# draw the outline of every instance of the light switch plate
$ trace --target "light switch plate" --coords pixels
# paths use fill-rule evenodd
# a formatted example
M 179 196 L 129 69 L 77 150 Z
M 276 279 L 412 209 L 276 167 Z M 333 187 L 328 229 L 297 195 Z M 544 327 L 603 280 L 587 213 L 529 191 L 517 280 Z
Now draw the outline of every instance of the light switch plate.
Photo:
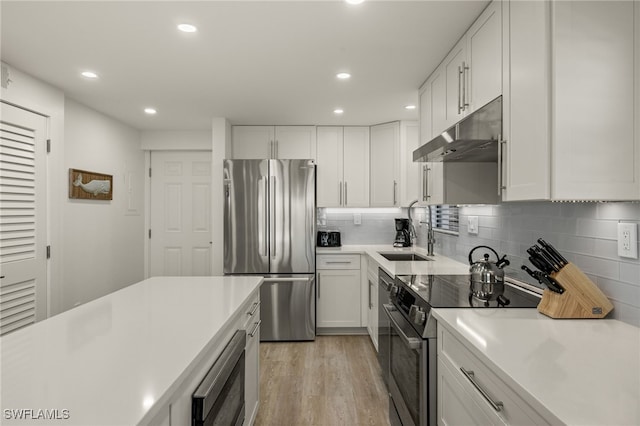
M 627 258 L 638 259 L 638 233 L 637 224 L 633 223 L 618 223 L 618 256 Z
M 356 225 L 361 225 L 361 215 L 360 213 L 355 213 L 353 216 L 355 226 Z
M 478 216 L 468 216 L 468 233 L 471 234 L 477 235 L 478 233 Z

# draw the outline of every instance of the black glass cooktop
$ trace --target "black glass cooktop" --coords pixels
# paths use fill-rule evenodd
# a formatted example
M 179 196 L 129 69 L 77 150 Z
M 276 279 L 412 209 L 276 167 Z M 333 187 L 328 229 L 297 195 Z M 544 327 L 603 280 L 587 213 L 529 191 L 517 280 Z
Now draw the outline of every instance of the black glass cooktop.
M 503 296 L 495 300 L 485 301 L 473 297 L 470 290 L 470 275 L 402 275 L 396 277 L 414 292 L 430 306 L 436 308 L 489 307 L 530 308 L 536 308 L 542 296 L 537 296 L 515 286 L 505 283 Z

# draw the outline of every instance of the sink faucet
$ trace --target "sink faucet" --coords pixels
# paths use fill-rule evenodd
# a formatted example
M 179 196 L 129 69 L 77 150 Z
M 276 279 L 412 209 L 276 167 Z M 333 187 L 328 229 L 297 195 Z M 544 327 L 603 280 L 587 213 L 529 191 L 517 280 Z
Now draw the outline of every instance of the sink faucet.
M 431 205 L 428 205 L 428 214 L 429 218 L 428 222 L 427 241 L 427 249 L 428 253 L 427 254 L 428 256 L 432 256 L 434 255 L 433 251 L 435 242 L 436 242 L 434 235 L 433 227 L 432 224 Z
M 411 244 L 412 246 L 414 241 L 417 237 L 417 234 L 413 223 L 413 219 L 411 215 L 411 207 L 419 201 L 417 199 L 409 203 L 408 210 L 408 215 L 410 227 L 409 232 L 409 236 Z

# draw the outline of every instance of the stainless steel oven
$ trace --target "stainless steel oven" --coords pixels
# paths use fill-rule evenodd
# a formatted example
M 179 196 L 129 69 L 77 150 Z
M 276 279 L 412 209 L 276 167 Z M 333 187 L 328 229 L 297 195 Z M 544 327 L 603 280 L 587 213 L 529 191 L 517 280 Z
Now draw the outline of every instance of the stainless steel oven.
M 435 340 L 422 338 L 398 309 L 389 304 L 385 304 L 383 308 L 390 324 L 390 342 L 389 347 L 390 357 L 389 372 L 390 419 L 392 425 L 413 426 L 425 426 L 429 424 L 435 425 L 436 401 L 429 401 L 429 394 L 436 395 L 436 389 L 430 390 L 423 384 L 427 384 L 430 371 L 435 371 L 436 360 Z M 430 342 L 435 350 L 429 350 Z M 432 421 L 428 422 L 431 416 Z
M 389 377 L 390 423 L 395 426 L 424 426 L 437 424 L 437 324 L 431 313 L 431 308 L 535 308 L 540 300 L 540 296 L 511 285 L 506 285 L 503 297 L 492 302 L 476 299 L 470 291 L 469 276 L 448 275 L 444 276 L 423 275 L 397 276 L 390 295 L 390 304 L 383 305 L 390 324 L 390 373 Z
M 384 309 L 384 305 L 390 303 L 390 291 L 394 284 L 394 278 L 390 277 L 382 268 L 378 268 L 378 273 L 378 358 L 384 382 L 388 388 L 389 364 L 390 342 L 390 328 L 389 321 Z
M 245 381 L 245 351 L 246 331 L 238 330 L 206 375 L 192 396 L 192 426 L 218 425 L 239 426 L 243 424 L 245 416 L 245 401 L 244 397 Z

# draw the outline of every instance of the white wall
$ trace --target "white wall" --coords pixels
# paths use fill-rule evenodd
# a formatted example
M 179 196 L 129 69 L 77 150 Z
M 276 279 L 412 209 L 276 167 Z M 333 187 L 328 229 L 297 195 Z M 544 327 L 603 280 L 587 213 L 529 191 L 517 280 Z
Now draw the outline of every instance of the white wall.
M 140 135 L 138 131 L 65 97 L 63 92 L 14 68 L 9 64 L 11 84 L 0 92 L 2 100 L 49 117 L 49 136 L 52 141 L 52 151 L 47 157 L 47 188 L 48 242 L 51 246 L 52 257 L 48 262 L 48 317 L 143 279 L 144 209 L 144 154 L 140 147 Z M 114 175 L 114 199 L 108 202 L 69 200 L 68 195 L 68 168 L 78 168 Z
M 64 160 L 64 113 L 65 100 L 63 92 L 12 67 L 8 63 L 10 82 L 7 88 L 2 88 L 0 92 L 0 98 L 5 101 L 48 117 L 48 136 L 52 142 L 52 150 L 47 156 L 47 240 L 52 249 L 52 256 L 47 265 L 47 286 L 48 296 L 47 317 L 61 311 L 61 289 L 63 262 L 64 255 L 61 248 L 64 232 L 62 228 L 62 212 L 60 206 L 60 200 L 66 195 L 66 175 L 62 172 Z
M 65 235 L 64 242 L 65 263 L 64 272 L 63 310 L 96 298 L 144 279 L 144 153 L 140 148 L 140 135 L 138 131 L 72 100 L 67 99 L 65 107 L 65 169 L 75 168 L 113 175 L 113 200 L 109 201 L 66 199 L 63 206 Z
M 183 130 L 177 131 L 142 131 L 140 144 L 141 149 L 150 151 L 155 150 L 202 150 L 207 151 L 212 149 L 211 144 L 211 131 L 195 131 Z

